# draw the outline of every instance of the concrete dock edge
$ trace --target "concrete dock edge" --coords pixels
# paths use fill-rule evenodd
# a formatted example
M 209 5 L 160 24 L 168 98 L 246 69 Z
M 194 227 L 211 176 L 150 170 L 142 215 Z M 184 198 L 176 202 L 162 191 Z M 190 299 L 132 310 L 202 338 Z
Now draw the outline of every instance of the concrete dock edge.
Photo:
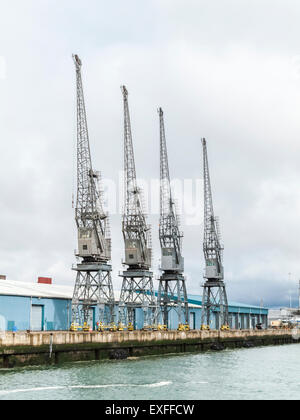
M 75 361 L 115 359 L 125 359 L 129 357 L 136 357 L 150 355 L 159 355 L 175 353 L 213 351 L 222 350 L 228 348 L 246 348 L 260 346 L 298 343 L 292 330 L 259 330 L 205 331 L 193 330 L 188 332 L 170 331 L 139 331 L 129 332 L 106 332 L 102 333 L 94 332 L 85 333 L 81 332 L 6 332 L 0 333 L 0 368 L 8 368 L 38 365 L 50 365 Z

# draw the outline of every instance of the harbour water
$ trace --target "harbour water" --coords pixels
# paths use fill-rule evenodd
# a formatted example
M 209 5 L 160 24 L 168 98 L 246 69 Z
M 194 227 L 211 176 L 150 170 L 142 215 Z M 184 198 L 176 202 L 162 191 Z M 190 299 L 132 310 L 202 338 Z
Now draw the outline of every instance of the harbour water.
M 300 344 L 287 345 L 194 354 L 174 355 L 158 357 L 146 357 L 121 361 L 89 362 L 72 363 L 49 368 L 41 367 L 6 370 L 0 370 L 0 400 L 52 400 L 57 399 L 80 400 L 134 400 L 143 399 L 150 400 L 157 399 L 161 400 L 218 399 L 280 399 L 287 400 L 300 398 Z

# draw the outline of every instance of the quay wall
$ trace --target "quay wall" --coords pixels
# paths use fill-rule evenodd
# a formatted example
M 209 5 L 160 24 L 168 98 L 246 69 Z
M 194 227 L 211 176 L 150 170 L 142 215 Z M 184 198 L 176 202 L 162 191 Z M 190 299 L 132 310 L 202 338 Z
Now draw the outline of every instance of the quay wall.
M 297 337 L 292 330 L 258 330 L 206 331 L 194 330 L 186 332 L 172 331 L 145 331 L 140 330 L 129 332 L 90 332 L 86 333 L 82 332 L 6 332 L 0 333 L 0 368 L 11 368 L 21 366 L 58 364 L 66 362 L 92 360 L 121 359 L 150 355 L 157 355 L 187 352 L 217 351 L 229 348 L 246 348 L 258 346 L 287 344 L 297 342 Z

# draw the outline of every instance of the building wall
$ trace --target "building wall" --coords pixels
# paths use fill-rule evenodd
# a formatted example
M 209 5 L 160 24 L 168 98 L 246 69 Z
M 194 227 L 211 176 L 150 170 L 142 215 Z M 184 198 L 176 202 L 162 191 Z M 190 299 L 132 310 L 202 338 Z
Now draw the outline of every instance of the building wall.
M 30 298 L 14 296 L 0 296 L 0 326 L 1 330 L 13 331 L 15 329 L 24 331 L 29 329 L 30 321 Z
M 264 314 L 251 314 L 249 308 L 245 313 L 236 311 L 229 313 L 230 329 L 254 329 L 258 323 L 262 323 L 264 328 L 267 328 L 268 325 L 267 316 L 268 311 L 265 309 L 261 310 Z M 193 313 L 193 316 L 195 329 L 201 329 L 201 308 L 189 308 L 189 314 Z M 169 314 L 169 322 L 168 329 L 178 329 L 178 316 L 176 310 L 171 310 Z M 143 314 L 141 309 L 136 309 L 136 328 L 140 330 L 143 326 Z M 211 321 L 210 328 L 213 329 L 218 329 L 222 326 L 219 324 L 219 313 L 214 313 Z
M 15 331 L 13 330 L 23 331 L 31 329 L 31 305 L 43 306 L 43 321 L 40 329 L 44 331 L 59 330 L 63 331 L 70 329 L 71 317 L 71 299 L 36 298 L 13 296 L 6 296 L 0 295 L 0 330 Z M 268 310 L 264 309 L 247 307 L 243 308 L 229 307 L 229 324 L 232 329 L 243 329 L 254 328 L 259 322 L 266 328 L 268 324 Z M 193 313 L 193 324 L 190 328 L 201 329 L 201 308 L 197 307 L 191 307 L 188 312 Z M 169 329 L 177 329 L 178 325 L 178 316 L 176 310 L 171 310 L 169 317 Z M 143 309 L 136 309 L 135 322 L 136 329 L 143 329 Z M 216 329 L 220 328 L 218 320 L 218 313 L 215 313 L 211 321 L 210 329 Z M 93 321 L 93 328 L 96 329 L 99 316 L 99 312 L 96 306 L 93 311 L 94 312 Z M 116 323 L 118 318 L 117 315 L 118 311 L 116 307 L 115 314 Z
M 31 301 L 33 305 L 39 305 L 43 306 L 44 310 L 43 331 L 59 330 L 67 330 L 70 328 L 71 312 L 71 301 L 62 299 L 39 299 L 35 298 Z
M 31 330 L 31 305 L 43 306 L 43 325 L 41 325 L 41 330 L 45 331 L 56 330 L 68 330 L 70 326 L 71 312 L 71 301 L 67 299 L 33 298 L 29 297 L 9 296 L 0 295 L 0 330 L 12 331 L 16 330 L 20 331 Z

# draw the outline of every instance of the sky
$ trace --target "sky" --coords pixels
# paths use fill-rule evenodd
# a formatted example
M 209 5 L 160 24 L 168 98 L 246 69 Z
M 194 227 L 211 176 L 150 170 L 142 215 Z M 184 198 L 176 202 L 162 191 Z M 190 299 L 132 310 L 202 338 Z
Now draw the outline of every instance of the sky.
M 105 182 L 118 184 L 123 162 L 123 107 L 120 86 L 124 84 L 128 87 L 137 175 L 146 186 L 159 178 L 159 131 L 157 107 L 164 108 L 171 177 L 196 189 L 186 192 L 186 205 L 181 217 L 184 234 L 184 254 L 188 293 L 202 294 L 204 260 L 202 246 L 203 233 L 202 210 L 189 214 L 195 198 L 203 206 L 201 190 L 202 168 L 202 136 L 207 140 L 215 213 L 219 216 L 224 252 L 225 278 L 229 300 L 268 306 L 298 305 L 298 284 L 300 277 L 300 164 L 300 3 L 296 0 L 111 0 L 88 0 L 84 2 L 76 0 L 0 0 L 0 272 L 13 280 L 36 282 L 38 276 L 51 276 L 56 284 L 74 285 L 75 272 L 70 269 L 76 262 L 77 235 L 71 196 L 76 193 L 76 111 L 75 70 L 71 55 L 77 53 L 83 61 L 83 78 L 93 164 L 101 172 Z M 118 276 L 124 254 L 120 212 L 114 210 L 110 196 L 113 278 L 115 290 L 122 285 Z M 150 210 L 149 221 L 152 225 L 155 279 L 159 274 L 158 214 Z

